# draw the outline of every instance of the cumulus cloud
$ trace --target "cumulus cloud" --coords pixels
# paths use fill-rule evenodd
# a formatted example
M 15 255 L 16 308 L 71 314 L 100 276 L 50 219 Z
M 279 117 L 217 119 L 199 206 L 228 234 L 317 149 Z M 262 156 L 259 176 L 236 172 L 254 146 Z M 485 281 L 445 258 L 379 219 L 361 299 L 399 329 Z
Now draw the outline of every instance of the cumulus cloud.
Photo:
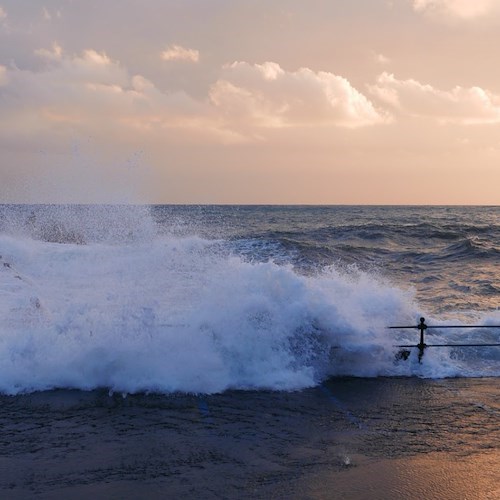
M 413 6 L 415 11 L 424 13 L 432 16 L 457 18 L 465 20 L 472 19 L 484 16 L 496 11 L 500 11 L 498 0 L 413 0 Z
M 51 50 L 42 48 L 35 50 L 35 54 L 45 59 L 49 60 L 58 61 L 62 59 L 62 47 L 56 42 L 54 42 Z
M 381 123 L 387 120 L 387 115 L 375 108 L 373 104 L 344 78 L 327 72 L 315 72 L 306 68 L 292 72 L 284 70 L 277 63 L 251 64 L 244 62 L 234 63 L 222 68 L 220 78 L 212 84 L 206 96 L 195 99 L 183 91 L 163 92 L 150 80 L 139 74 L 131 74 L 126 68 L 103 52 L 87 49 L 77 55 L 69 54 L 55 41 L 51 49 L 38 49 L 36 53 L 46 65 L 41 69 L 32 70 L 0 66 L 0 141 L 7 139 L 26 144 L 29 139 L 39 141 L 48 136 L 62 138 L 81 134 L 98 135 L 103 139 L 125 141 L 142 137 L 148 140 L 159 140 L 163 137 L 175 137 L 175 141 L 229 143 L 261 140 L 263 128 L 272 128 L 333 125 L 352 128 Z
M 0 66 L 0 139 L 10 137 L 18 141 L 50 135 L 61 137 L 65 135 L 95 134 L 115 140 L 122 140 L 142 134 L 150 140 L 169 134 L 176 133 L 176 140 L 207 140 L 225 143 L 246 140 L 243 136 L 219 118 L 217 109 L 206 100 L 196 100 L 183 91 L 163 92 L 151 81 L 141 75 L 133 75 L 117 61 L 113 61 L 106 53 L 89 49 L 76 56 L 68 56 L 58 44 L 54 44 L 52 50 L 41 49 L 36 52 L 47 63 L 44 69 L 36 71 Z
M 85 63 L 89 62 L 92 65 L 103 66 L 107 66 L 111 64 L 110 58 L 103 52 L 100 53 L 94 50 L 85 50 L 83 53 L 83 59 L 79 59 Z
M 222 76 L 212 87 L 210 91 L 211 102 L 226 118 L 241 123 L 248 123 L 263 127 L 280 127 L 322 125 L 332 125 L 348 127 L 357 127 L 381 123 L 387 120 L 387 116 L 377 110 L 367 98 L 353 87 L 347 79 L 328 72 L 315 72 L 307 68 L 302 68 L 296 71 L 286 71 L 273 61 L 262 64 L 251 64 L 244 62 L 236 62 L 225 67 Z
M 169 45 L 161 54 L 161 58 L 166 61 L 184 61 L 196 63 L 199 62 L 199 51 L 194 49 L 186 48 L 179 45 Z
M 100 119 L 111 111 L 110 119 L 118 119 L 134 111 L 134 105 L 143 110 L 149 88 L 145 82 L 138 86 L 139 76 L 131 77 L 125 69 L 111 59 L 104 53 L 86 49 L 81 55 L 72 57 L 63 57 L 61 47 L 56 44 L 52 51 L 41 49 L 36 52 L 42 57 L 59 63 L 37 72 L 11 68 L 6 71 L 9 83 L 9 99 L 4 100 L 4 109 L 10 106 L 12 114 L 16 113 L 16 101 L 22 102 L 25 113 L 31 111 L 33 121 L 36 117 L 49 125 L 57 122 L 82 123 L 93 116 Z
M 416 116 L 431 117 L 443 123 L 454 123 L 466 125 L 496 123 L 500 123 L 500 97 L 480 87 L 465 88 L 458 85 L 450 90 L 441 90 L 413 79 L 399 80 L 392 74 L 384 72 L 378 77 L 376 85 L 370 87 L 371 93 L 401 113 Z

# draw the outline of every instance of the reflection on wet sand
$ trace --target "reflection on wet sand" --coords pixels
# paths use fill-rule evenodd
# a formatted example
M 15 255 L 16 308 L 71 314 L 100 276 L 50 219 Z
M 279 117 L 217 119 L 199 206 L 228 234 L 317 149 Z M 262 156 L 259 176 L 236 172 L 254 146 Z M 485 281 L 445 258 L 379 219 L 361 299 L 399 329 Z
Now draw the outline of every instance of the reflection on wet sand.
M 391 459 L 370 458 L 358 456 L 353 459 L 356 465 L 346 469 L 341 473 L 321 473 L 310 479 L 301 489 L 305 497 L 319 499 L 345 499 L 372 500 L 376 499 L 395 500 L 429 499 L 452 500 L 462 499 L 481 500 L 492 500 L 500 498 L 500 485 L 499 476 L 500 454 L 498 450 L 478 455 L 459 457 L 443 453 L 433 453 L 411 457 Z
M 297 392 L 232 391 L 210 396 L 182 395 L 111 395 L 106 391 L 55 391 L 12 397 L 0 396 L 0 494 L 6 498 L 89 498 L 175 497 L 200 498 L 293 498 L 400 499 L 427 498 L 480 500 L 498 498 L 500 459 L 500 408 L 498 402 L 498 379 L 463 379 L 425 380 L 412 378 L 366 379 L 345 378 L 330 380 L 319 387 Z

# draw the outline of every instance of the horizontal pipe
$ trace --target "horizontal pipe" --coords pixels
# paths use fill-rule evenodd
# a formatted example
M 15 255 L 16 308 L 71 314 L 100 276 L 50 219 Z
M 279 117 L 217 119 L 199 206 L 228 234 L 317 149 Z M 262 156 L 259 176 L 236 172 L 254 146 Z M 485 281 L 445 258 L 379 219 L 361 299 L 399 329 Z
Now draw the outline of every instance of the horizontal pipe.
M 495 343 L 491 344 L 424 344 L 424 348 L 431 347 L 500 347 L 500 343 Z M 422 346 L 418 345 L 397 345 L 394 347 L 403 347 L 410 348 L 414 347 L 417 348 Z
M 500 328 L 500 325 L 450 325 L 436 326 L 426 325 L 426 329 L 447 328 Z M 393 329 L 421 329 L 420 324 L 415 326 L 390 326 L 386 328 Z

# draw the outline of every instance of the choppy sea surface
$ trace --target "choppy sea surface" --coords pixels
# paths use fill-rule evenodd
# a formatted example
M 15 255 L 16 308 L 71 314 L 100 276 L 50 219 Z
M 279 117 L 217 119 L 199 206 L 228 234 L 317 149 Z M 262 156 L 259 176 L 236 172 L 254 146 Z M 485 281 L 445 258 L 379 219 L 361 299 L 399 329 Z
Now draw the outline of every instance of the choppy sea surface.
M 254 206 L 32 206 L 2 205 L 0 215 L 0 393 L 14 394 L 53 389 L 107 389 L 124 393 L 217 393 L 230 389 L 294 390 L 316 386 L 331 376 L 415 376 L 427 378 L 500 376 L 500 347 L 426 349 L 424 362 L 419 363 L 415 351 L 407 361 L 395 359 L 397 343 L 417 343 L 418 330 L 388 330 L 389 325 L 416 325 L 422 315 L 429 325 L 500 325 L 500 207 Z M 427 331 L 427 343 L 500 343 L 499 328 L 457 329 Z

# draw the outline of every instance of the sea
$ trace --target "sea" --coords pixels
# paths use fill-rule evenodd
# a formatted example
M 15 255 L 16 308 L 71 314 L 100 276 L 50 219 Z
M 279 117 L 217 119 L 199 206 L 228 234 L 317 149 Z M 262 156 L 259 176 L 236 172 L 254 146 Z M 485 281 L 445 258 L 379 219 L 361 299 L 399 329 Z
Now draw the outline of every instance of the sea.
M 340 206 L 0 205 L 0 492 L 3 498 L 204 498 L 500 499 L 500 348 L 500 288 L 500 206 Z M 419 356 L 419 343 L 419 318 L 425 318 L 425 344 L 449 347 L 429 347 Z

